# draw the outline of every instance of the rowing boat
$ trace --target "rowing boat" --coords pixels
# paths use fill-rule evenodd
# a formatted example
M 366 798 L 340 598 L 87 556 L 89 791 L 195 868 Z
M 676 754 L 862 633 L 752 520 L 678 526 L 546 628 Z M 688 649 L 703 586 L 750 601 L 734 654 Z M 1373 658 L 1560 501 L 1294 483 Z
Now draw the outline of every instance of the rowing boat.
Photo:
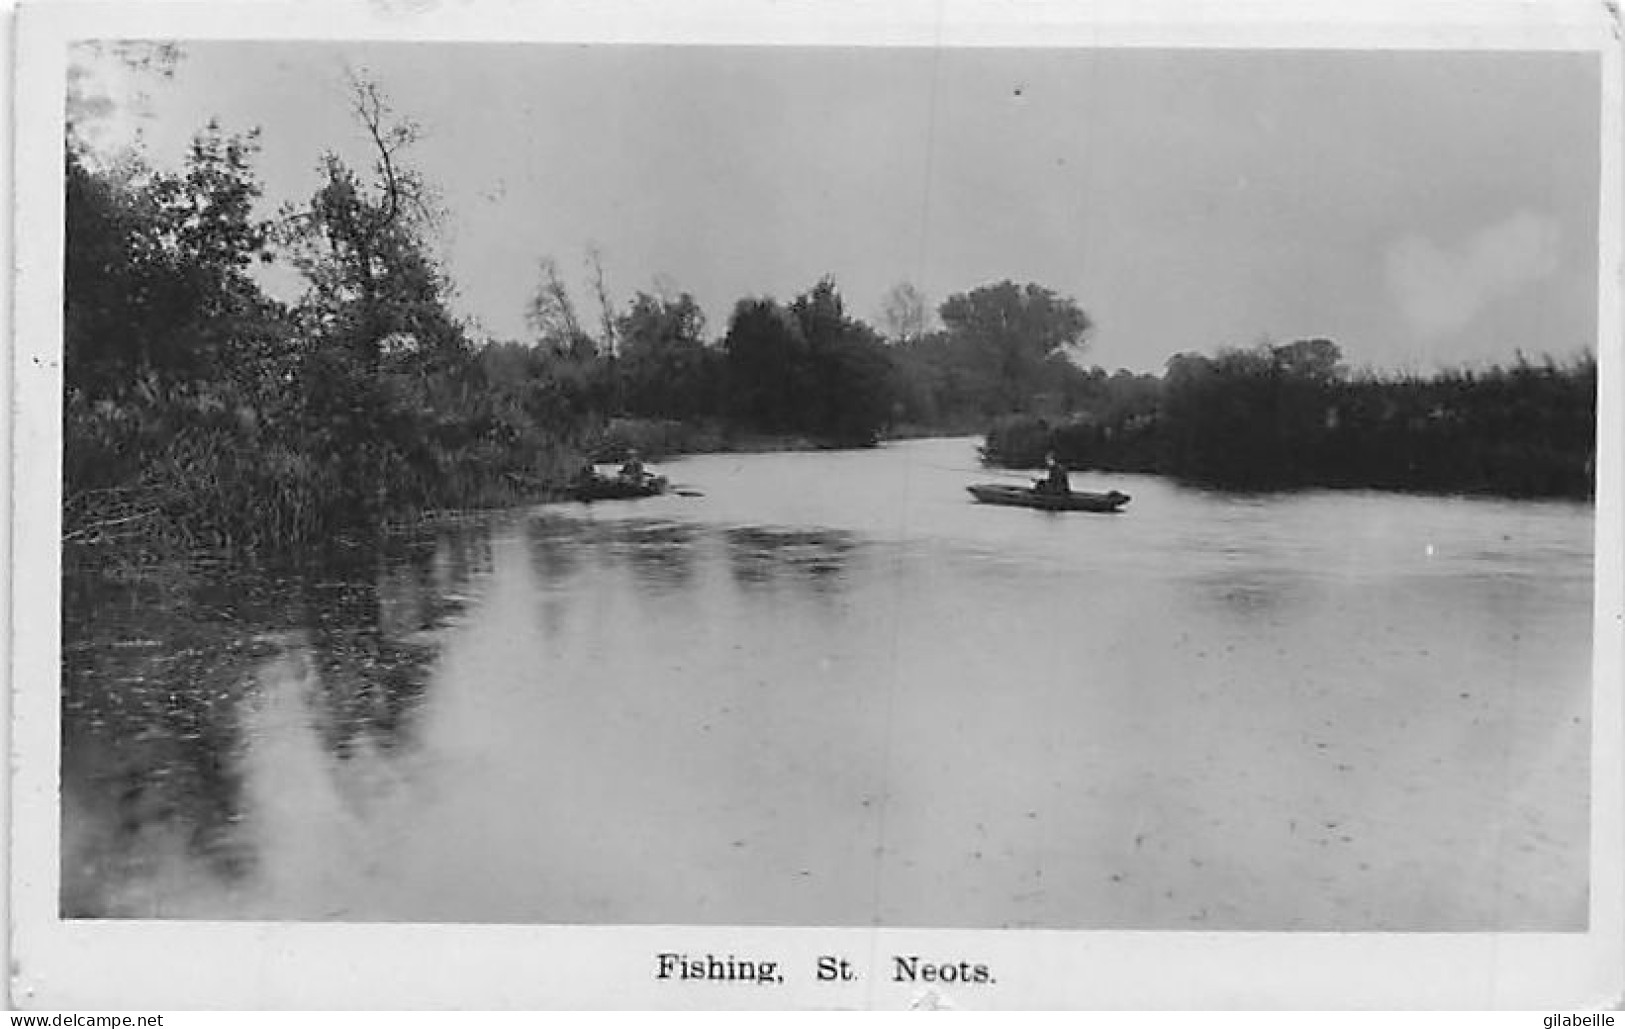
M 599 476 L 592 479 L 575 483 L 567 490 L 572 499 L 583 502 L 603 500 L 636 499 L 654 496 L 664 493 L 668 486 L 668 480 L 663 476 L 648 476 L 636 482 L 621 478 L 612 478 Z
M 1016 506 L 1057 511 L 1080 511 L 1115 513 L 1130 501 L 1130 496 L 1115 490 L 1105 493 L 1070 491 L 1064 493 L 1044 492 L 1028 487 L 993 484 L 980 484 L 966 487 L 978 502 L 997 505 Z

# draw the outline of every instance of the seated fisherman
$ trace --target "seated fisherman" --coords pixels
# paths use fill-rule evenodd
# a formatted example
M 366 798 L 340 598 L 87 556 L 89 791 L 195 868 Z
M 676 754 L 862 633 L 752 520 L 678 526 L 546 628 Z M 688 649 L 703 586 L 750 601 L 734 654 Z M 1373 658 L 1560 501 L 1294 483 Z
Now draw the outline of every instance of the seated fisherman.
M 1045 479 L 1041 480 L 1037 487 L 1040 492 L 1053 494 L 1064 495 L 1070 493 L 1070 487 L 1067 469 L 1058 459 L 1054 453 L 1050 452 L 1046 455 L 1045 464 L 1047 474 Z
M 634 449 L 629 449 L 626 461 L 619 470 L 619 475 L 621 479 L 630 483 L 641 485 L 644 481 L 647 474 L 644 466 L 639 457 L 638 452 Z

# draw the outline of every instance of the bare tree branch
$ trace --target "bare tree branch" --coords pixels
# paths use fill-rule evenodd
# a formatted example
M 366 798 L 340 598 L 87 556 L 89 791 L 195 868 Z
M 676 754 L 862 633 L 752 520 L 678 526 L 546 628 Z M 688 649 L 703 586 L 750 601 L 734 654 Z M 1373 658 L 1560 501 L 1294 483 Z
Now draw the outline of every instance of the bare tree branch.
M 426 191 L 416 174 L 398 167 L 397 156 L 401 150 L 419 141 L 422 133 L 419 125 L 409 119 L 400 118 L 390 107 L 376 83 L 361 72 L 352 69 L 347 72 L 352 110 L 366 132 L 376 154 L 375 167 L 380 179 L 379 188 L 383 195 L 383 209 L 377 229 L 381 230 L 392 226 L 405 208 L 409 208 L 427 223 L 434 220 L 427 202 Z
M 606 287 L 600 248 L 595 244 L 590 244 L 587 250 L 587 259 L 593 278 L 593 284 L 600 307 L 600 315 L 604 344 L 607 354 L 612 357 L 618 352 L 614 319 L 614 310 Z
M 527 311 L 527 320 L 540 337 L 569 346 L 581 335 L 580 325 L 568 290 L 559 273 L 556 262 L 550 257 L 543 257 L 539 263 L 539 284 Z

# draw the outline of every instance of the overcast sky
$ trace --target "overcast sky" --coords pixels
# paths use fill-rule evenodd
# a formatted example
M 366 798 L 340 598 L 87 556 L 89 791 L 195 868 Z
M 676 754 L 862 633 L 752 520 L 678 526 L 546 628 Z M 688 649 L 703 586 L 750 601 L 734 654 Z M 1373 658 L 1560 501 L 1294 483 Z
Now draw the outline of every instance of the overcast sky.
M 853 314 L 877 322 L 883 293 L 907 279 L 936 304 L 951 293 L 1006 278 L 1039 283 L 1076 299 L 1097 323 L 1085 362 L 1158 371 L 1172 353 L 1326 335 L 1357 365 L 1418 369 L 1508 359 L 1517 351 L 1568 356 L 1595 345 L 1598 74 L 1596 55 L 1507 53 L 775 48 L 188 42 L 171 81 L 140 80 L 143 103 L 111 76 L 102 79 L 116 105 L 99 130 L 109 143 L 138 124 L 154 163 L 176 164 L 190 135 L 213 116 L 230 130 L 263 129 L 260 169 L 270 204 L 311 194 L 324 149 L 365 162 L 361 132 L 347 113 L 346 68 L 365 69 L 425 134 L 410 158 L 442 194 L 441 254 L 459 289 L 458 309 L 495 336 L 520 338 L 539 259 L 551 255 L 571 279 L 586 320 L 596 320 L 584 268 L 588 246 L 600 248 L 610 293 L 619 301 L 663 278 L 698 297 L 719 336 L 735 300 L 751 294 L 790 298 L 833 273 Z

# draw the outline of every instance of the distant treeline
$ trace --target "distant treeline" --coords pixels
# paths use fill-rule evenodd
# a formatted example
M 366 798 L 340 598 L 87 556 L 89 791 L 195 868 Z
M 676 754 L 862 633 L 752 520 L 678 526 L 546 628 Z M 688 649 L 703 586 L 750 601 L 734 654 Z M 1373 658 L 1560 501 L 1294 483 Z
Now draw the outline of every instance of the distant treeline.
M 545 494 L 588 458 L 617 459 L 630 445 L 664 452 L 778 444 L 864 446 L 886 435 L 986 432 L 989 461 L 1032 466 L 1052 447 L 1073 467 L 1157 471 L 1227 486 L 1343 485 L 1576 496 L 1590 491 L 1596 373 L 1593 359 L 1422 377 L 1348 376 L 1336 347 L 1324 339 L 1205 357 L 1178 355 L 1162 377 L 1086 370 L 1077 363 L 1091 320 L 1075 301 L 1038 284 L 993 283 L 951 296 L 932 311 L 907 283 L 887 294 L 878 329 L 848 313 L 836 283 L 827 276 L 787 303 L 763 296 L 738 300 L 720 337 L 711 337 L 695 298 L 669 287 L 611 302 L 598 254 L 589 255 L 598 316 L 587 326 L 553 262 L 542 261 L 525 340 L 482 339 L 449 309 L 453 287 L 433 257 L 433 195 L 407 161 L 415 133 L 367 82 L 354 83 L 353 113 L 374 144 L 373 166 L 360 172 L 331 153 L 319 159 L 320 183 L 308 200 L 258 217 L 257 138 L 206 127 L 178 173 L 151 169 L 137 157 L 101 161 L 70 126 L 66 160 L 64 535 L 70 543 L 131 543 L 130 553 L 161 545 L 288 546 L 448 508 L 490 506 Z M 269 262 L 298 271 L 305 289 L 292 303 L 271 297 L 251 270 Z
M 1335 343 L 1319 339 L 1219 353 L 1215 358 L 1182 353 L 1169 361 L 1164 376 L 1088 373 L 1089 385 L 1076 406 L 1060 419 L 1025 414 L 1003 419 L 989 431 L 983 453 L 992 464 L 1035 467 L 1050 450 L 1073 468 L 1163 473 L 1220 487 L 1250 489 L 1328 486 L 1529 496 L 1586 497 L 1593 492 L 1597 374 L 1593 355 L 1532 363 L 1521 356 L 1512 366 L 1419 375 L 1348 374 Z
M 1086 377 L 1067 355 L 1081 345 L 1090 320 L 1077 303 L 1037 284 L 993 283 L 950 297 L 936 311 L 944 327 L 927 333 L 923 299 L 906 284 L 890 292 L 884 330 L 849 316 L 835 282 L 827 277 L 786 305 L 765 297 L 738 301 L 722 338 L 708 344 L 700 311 L 688 294 L 665 298 L 637 293 L 626 314 L 616 319 L 602 373 L 614 386 L 617 413 L 657 424 L 720 425 L 724 436 L 759 435 L 794 438 L 834 446 L 867 446 L 885 434 L 904 432 L 981 432 L 999 415 L 1061 405 L 1080 397 Z M 600 342 L 583 338 L 582 353 L 606 352 Z

